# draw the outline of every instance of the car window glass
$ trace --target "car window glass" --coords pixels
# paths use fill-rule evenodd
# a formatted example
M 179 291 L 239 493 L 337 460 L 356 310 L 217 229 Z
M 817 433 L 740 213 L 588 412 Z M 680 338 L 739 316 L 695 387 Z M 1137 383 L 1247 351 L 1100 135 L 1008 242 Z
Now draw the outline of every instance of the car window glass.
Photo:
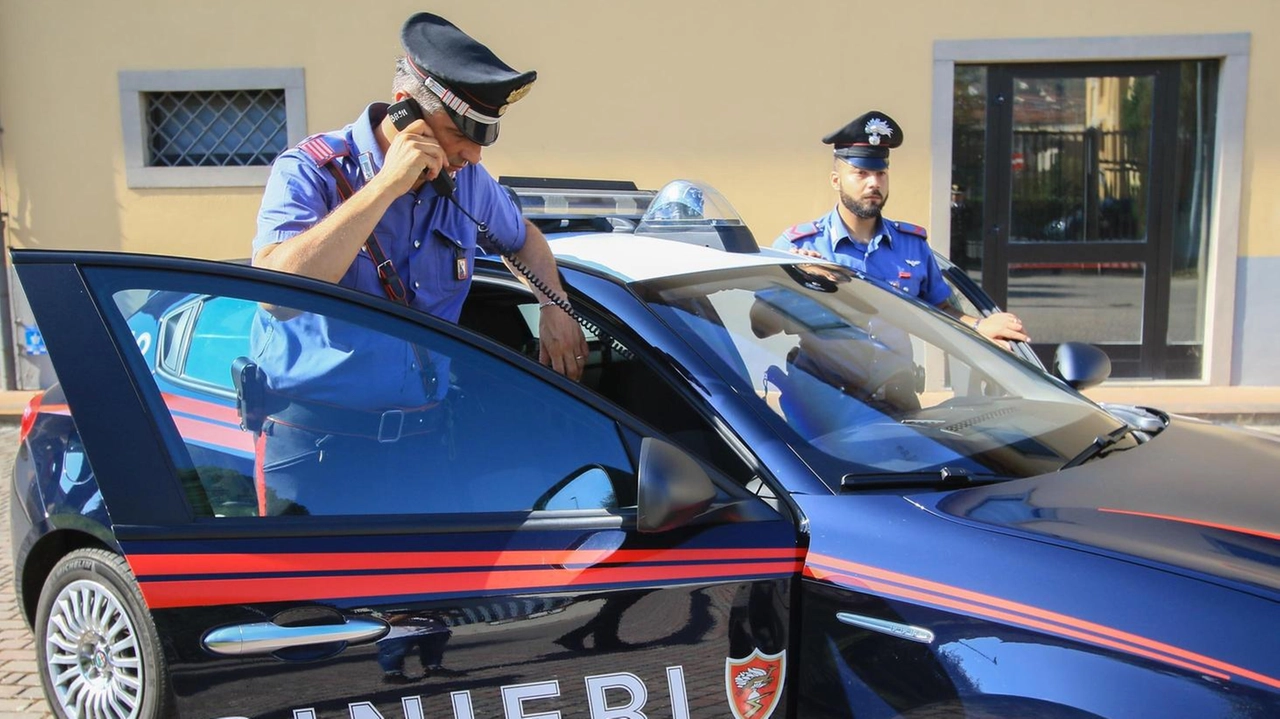
M 970 317 L 982 317 L 984 314 L 960 289 L 948 274 L 944 273 L 941 275 L 951 293 L 948 303 Z
M 943 467 L 976 475 L 1027 476 L 1055 470 L 1098 435 L 1114 429 L 1115 420 L 1013 357 L 931 309 L 823 264 L 730 271 L 651 282 L 642 291 L 655 311 L 692 342 L 702 355 L 747 397 L 756 396 L 807 460 L 835 486 L 850 486 L 846 477 L 900 472 L 934 472 Z M 936 351 L 950 374 L 950 388 L 926 391 L 924 357 Z
M 159 328 L 159 365 L 160 369 L 171 374 L 177 374 L 180 370 L 182 355 L 183 339 L 190 321 L 192 308 L 189 307 L 183 310 L 174 312 L 166 316 Z
M 581 384 L 652 425 L 669 439 L 742 485 L 754 479 L 756 473 L 730 447 L 704 415 L 667 381 L 614 337 L 611 342 L 603 342 L 589 329 L 584 329 L 589 351 L 582 364 Z M 458 324 L 498 342 L 532 359 L 538 359 L 538 325 L 540 314 L 538 303 L 526 290 L 509 288 L 501 284 L 486 285 L 477 280 L 468 297 Z M 575 300 L 574 305 L 589 316 L 588 303 Z
M 196 304 L 190 338 L 185 347 L 181 377 L 227 390 L 233 390 L 230 368 L 233 361 L 244 353 L 244 331 L 252 321 L 257 306 L 253 303 L 225 297 L 212 297 Z
M 598 508 L 604 506 L 617 506 L 612 482 L 606 470 L 598 467 L 590 467 L 580 474 L 569 477 L 568 481 L 554 487 L 535 502 L 534 509 L 543 510 L 572 510 Z
M 537 509 L 613 510 L 635 504 L 635 470 L 615 422 L 544 379 L 443 334 L 364 308 L 328 303 L 324 314 L 298 306 L 260 305 L 253 297 L 157 292 L 139 307 L 136 287 L 114 293 L 136 344 L 146 327 L 166 327 L 176 321 L 169 354 L 181 357 L 176 375 L 160 369 L 154 354 L 141 356 L 182 441 L 172 452 L 197 515 L 234 516 L 347 515 L 482 512 L 526 512 Z M 259 432 L 242 429 L 235 379 L 241 379 L 239 396 L 250 409 L 247 423 L 262 419 Z
M 742 485 L 755 478 L 755 473 L 729 446 L 711 425 L 703 414 L 639 357 L 612 338 L 613 342 L 603 342 L 588 328 L 584 331 L 590 351 L 584 360 L 581 385 L 594 391 L 653 426 L 669 439 Z M 467 298 L 459 323 L 535 360 L 538 356 L 536 344 L 530 344 L 531 339 L 536 339 L 540 314 L 537 301 L 525 291 L 507 290 L 500 286 L 479 286 Z M 590 314 L 585 302 L 574 301 L 580 311 Z

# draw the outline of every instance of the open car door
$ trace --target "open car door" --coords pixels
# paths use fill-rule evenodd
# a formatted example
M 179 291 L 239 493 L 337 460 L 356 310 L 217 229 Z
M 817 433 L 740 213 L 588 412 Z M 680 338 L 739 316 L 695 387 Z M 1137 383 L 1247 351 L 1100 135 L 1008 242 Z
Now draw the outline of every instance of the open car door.
M 36 630 L 45 689 L 64 715 L 77 715 L 85 702 L 103 702 L 105 717 L 452 717 L 725 716 L 734 694 L 726 682 L 726 661 L 786 654 L 800 557 L 795 526 L 770 507 L 584 388 L 478 335 L 383 300 L 322 283 L 235 265 L 155 257 L 27 251 L 12 256 L 58 373 L 89 469 L 75 491 L 98 491 L 111 520 L 93 528 L 84 516 L 50 517 L 67 549 L 45 583 Z M 232 378 L 237 359 L 258 356 L 247 327 L 270 308 L 360 328 L 377 346 L 412 345 L 448 362 L 448 415 L 424 456 L 393 473 L 353 472 L 334 500 L 311 505 L 278 501 L 253 468 L 259 434 L 243 429 Z M 376 425 L 377 444 L 394 444 L 408 433 L 397 410 L 388 410 Z M 74 649 L 95 636 L 111 636 L 87 664 Z M 330 448 L 319 442 L 297 462 L 323 463 Z M 789 703 L 779 661 L 777 717 Z M 55 475 L 41 480 L 52 507 L 60 489 Z

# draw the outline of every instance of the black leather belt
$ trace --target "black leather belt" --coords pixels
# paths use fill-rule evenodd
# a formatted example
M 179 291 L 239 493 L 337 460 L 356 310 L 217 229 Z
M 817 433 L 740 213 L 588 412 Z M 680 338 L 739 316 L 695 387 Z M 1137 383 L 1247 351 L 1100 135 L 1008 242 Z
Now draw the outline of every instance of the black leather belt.
M 391 409 L 383 411 L 364 411 L 296 401 L 291 401 L 286 407 L 270 414 L 270 418 L 282 424 L 325 434 L 352 436 L 370 439 L 385 443 L 395 442 L 404 437 L 432 432 L 441 426 L 445 413 L 444 408 L 438 403 L 414 410 Z

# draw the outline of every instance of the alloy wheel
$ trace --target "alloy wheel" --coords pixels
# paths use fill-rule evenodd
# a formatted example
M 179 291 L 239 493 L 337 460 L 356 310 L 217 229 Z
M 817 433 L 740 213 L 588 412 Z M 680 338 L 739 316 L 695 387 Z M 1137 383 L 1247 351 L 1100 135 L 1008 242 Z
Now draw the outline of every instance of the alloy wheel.
M 144 675 L 137 633 L 128 615 L 116 597 L 102 584 L 78 579 L 60 590 L 49 615 L 46 630 L 46 667 L 58 702 L 67 716 L 95 719 L 133 719 L 138 716 L 142 698 Z

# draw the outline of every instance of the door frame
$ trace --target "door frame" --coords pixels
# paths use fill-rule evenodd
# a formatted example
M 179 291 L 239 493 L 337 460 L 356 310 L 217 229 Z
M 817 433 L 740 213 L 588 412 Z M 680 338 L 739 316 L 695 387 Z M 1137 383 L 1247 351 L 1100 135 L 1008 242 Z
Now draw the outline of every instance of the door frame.
M 1065 253 L 1080 261 L 1107 262 L 1135 262 L 1143 264 L 1142 299 L 1138 342 L 1094 343 L 1110 355 L 1113 373 L 1123 377 L 1164 378 L 1166 356 L 1175 354 L 1166 348 L 1172 243 L 1169 215 L 1174 201 L 1173 167 L 1168 167 L 1170 156 L 1155 150 L 1175 144 L 1180 67 L 1178 61 L 1102 62 L 1014 64 L 991 65 L 988 75 L 986 158 L 1011 156 L 1015 130 L 1013 105 L 1002 100 L 1014 95 L 1014 78 L 1067 79 L 1098 77 L 1143 77 L 1152 79 L 1153 97 L 1146 188 L 1147 196 L 1144 238 L 1122 241 L 1010 243 L 1012 223 L 1010 198 L 1015 175 L 1006 162 L 986 162 L 984 197 L 994 200 L 984 204 L 992 210 L 983 217 L 990 229 L 984 232 L 983 287 L 998 304 L 1008 307 L 1009 266 L 1021 262 L 1049 262 L 1061 259 Z M 1044 344 L 1035 348 L 1043 363 L 1050 364 L 1058 344 Z
M 1206 286 L 1208 302 L 1204 341 L 1204 362 L 1200 380 L 1176 381 L 1180 384 L 1230 385 L 1233 380 L 1234 341 L 1239 320 L 1235 313 L 1244 158 L 1244 137 L 1251 35 L 1247 33 L 1224 34 L 1023 39 L 941 40 L 934 42 L 931 137 L 930 239 L 934 249 L 947 256 L 950 246 L 950 198 L 953 118 L 952 97 L 956 64 L 1008 64 L 1025 63 L 1220 59 L 1215 142 L 1213 216 L 1210 234 Z

